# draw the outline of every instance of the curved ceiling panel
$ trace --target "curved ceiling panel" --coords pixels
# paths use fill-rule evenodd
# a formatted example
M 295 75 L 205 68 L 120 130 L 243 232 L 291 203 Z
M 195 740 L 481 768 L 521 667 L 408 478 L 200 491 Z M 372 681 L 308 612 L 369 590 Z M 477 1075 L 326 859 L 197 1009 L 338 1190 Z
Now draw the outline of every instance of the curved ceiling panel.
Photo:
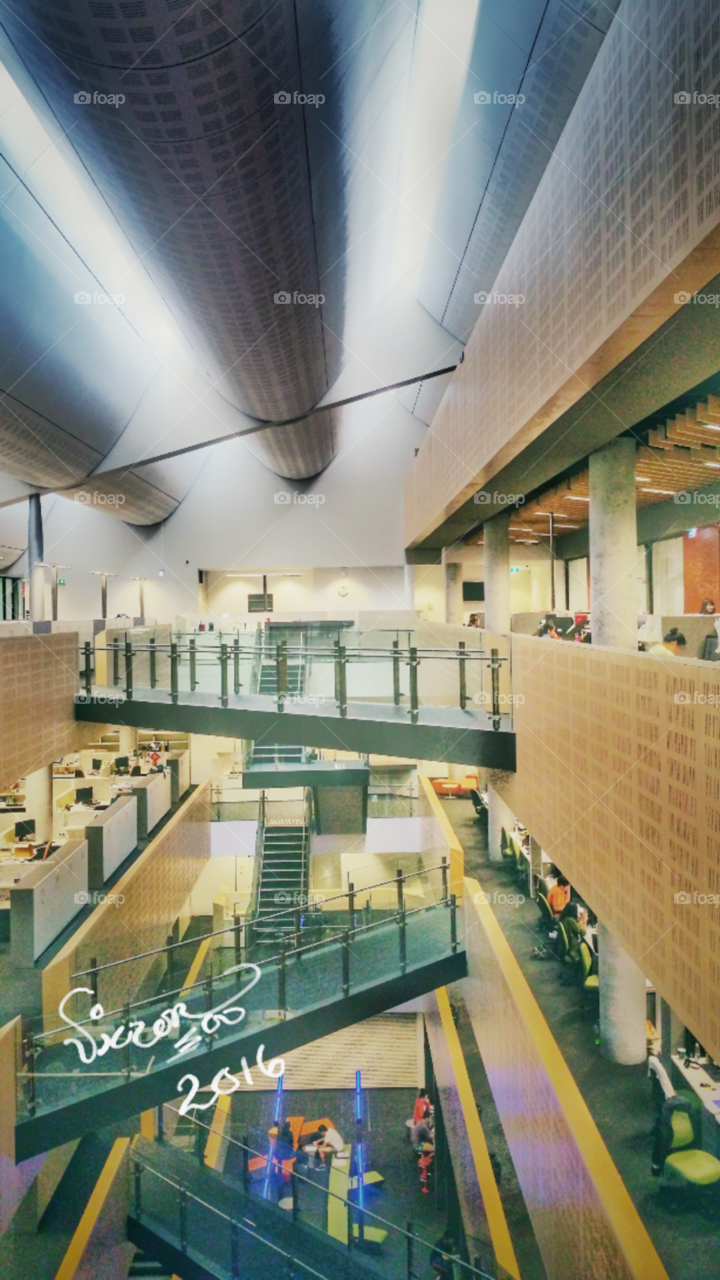
M 542 6 L 535 0 L 481 0 L 469 71 L 458 113 L 418 295 L 425 308 L 452 333 L 465 342 L 478 316 L 477 291 L 490 291 L 617 9 L 620 0 L 550 0 Z M 525 100 L 514 107 L 506 102 L 508 95 L 521 95 Z
M 320 294 L 303 108 L 281 97 L 312 91 L 301 78 L 293 0 L 221 0 L 189 6 L 184 0 L 65 0 L 60 8 L 13 0 L 4 7 L 4 25 L 96 183 L 190 340 L 208 377 L 230 401 L 255 417 L 272 421 L 307 412 L 322 395 L 335 371 L 327 367 L 320 307 L 275 301 L 276 293 L 296 298 Z M 118 107 L 102 99 L 119 94 L 126 100 Z M 329 68 L 335 56 L 330 48 L 324 61 Z
M 249 449 L 281 477 L 294 480 L 305 480 L 317 475 L 329 465 L 336 451 L 338 434 L 338 419 L 342 410 L 316 412 L 298 423 L 275 427 L 247 436 L 245 443 Z

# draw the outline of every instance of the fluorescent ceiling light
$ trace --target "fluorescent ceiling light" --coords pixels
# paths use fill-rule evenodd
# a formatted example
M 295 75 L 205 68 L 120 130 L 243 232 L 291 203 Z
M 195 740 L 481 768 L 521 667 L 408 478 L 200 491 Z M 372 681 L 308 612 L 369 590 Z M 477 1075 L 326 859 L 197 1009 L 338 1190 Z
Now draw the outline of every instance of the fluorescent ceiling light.
M 566 493 L 565 497 L 571 500 L 579 501 L 588 502 L 590 501 L 589 497 L 584 497 L 579 495 L 567 494 Z
M 663 490 L 655 488 L 647 488 L 640 490 L 640 492 L 647 493 L 652 493 L 665 495 L 670 496 L 674 496 L 675 490 L 671 491 Z

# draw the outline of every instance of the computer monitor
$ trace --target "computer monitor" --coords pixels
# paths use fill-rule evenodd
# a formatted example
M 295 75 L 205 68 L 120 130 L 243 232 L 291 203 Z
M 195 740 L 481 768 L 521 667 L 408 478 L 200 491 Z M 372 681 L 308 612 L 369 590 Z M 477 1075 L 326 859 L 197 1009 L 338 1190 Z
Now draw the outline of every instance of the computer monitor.
M 91 787 L 76 788 L 76 802 L 83 804 L 91 804 L 93 801 L 93 788 Z
M 25 840 L 35 834 L 36 824 L 34 818 L 15 822 L 15 836 L 16 840 Z
M 116 757 L 115 763 L 117 768 L 129 768 L 129 756 Z
M 102 760 L 98 758 L 92 758 L 92 769 L 96 771 L 100 770 L 102 766 Z

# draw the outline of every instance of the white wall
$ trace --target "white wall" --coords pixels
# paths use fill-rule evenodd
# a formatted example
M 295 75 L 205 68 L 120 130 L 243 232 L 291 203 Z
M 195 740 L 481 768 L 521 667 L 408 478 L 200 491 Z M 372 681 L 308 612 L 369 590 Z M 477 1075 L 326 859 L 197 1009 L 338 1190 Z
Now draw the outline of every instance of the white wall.
M 347 608 L 411 608 L 404 587 L 403 482 L 426 429 L 390 393 L 351 407 L 345 413 L 338 455 L 322 475 L 308 485 L 296 486 L 275 476 L 238 440 L 197 454 L 196 483 L 176 512 L 160 526 L 136 528 L 100 511 L 54 496 L 43 499 L 46 561 L 71 566 L 62 573 L 68 585 L 59 588 L 60 619 L 98 617 L 100 597 L 99 579 L 90 576 L 91 570 L 105 570 L 117 576 L 109 581 L 109 614 L 138 615 L 138 588 L 132 577 L 145 576 L 146 614 L 161 621 L 198 613 L 198 569 L 248 568 L 255 571 L 313 567 L 329 571 L 326 579 L 317 578 L 321 594 L 336 607 L 344 600 Z M 27 503 L 0 509 L 0 544 L 27 546 Z M 346 567 L 358 599 L 337 596 L 339 568 Z M 292 501 L 300 495 L 324 498 L 319 505 Z M 290 503 L 275 503 L 276 493 L 291 493 Z M 25 555 L 11 569 L 15 574 L 25 570 Z
M 652 553 L 653 559 L 653 606 L 655 615 L 682 615 L 684 611 L 684 572 L 683 549 L 684 538 L 680 537 L 659 542 L 654 544 Z

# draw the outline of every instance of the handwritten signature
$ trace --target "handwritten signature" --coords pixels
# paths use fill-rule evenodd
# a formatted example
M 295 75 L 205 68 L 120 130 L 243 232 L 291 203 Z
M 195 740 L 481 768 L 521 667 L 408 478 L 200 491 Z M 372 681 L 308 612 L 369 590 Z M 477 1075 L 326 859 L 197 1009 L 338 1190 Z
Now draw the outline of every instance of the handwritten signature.
M 80 1023 L 73 1020 L 65 1011 L 66 1004 L 76 995 L 85 994 L 94 995 L 92 989 L 79 987 L 72 990 L 61 1001 L 58 1010 L 60 1018 L 77 1032 L 79 1038 L 69 1037 L 63 1041 L 64 1046 L 75 1045 L 82 1063 L 88 1066 L 111 1050 L 121 1049 L 132 1043 L 141 1050 L 149 1050 L 173 1033 L 180 1031 L 183 1019 L 193 1023 L 176 1042 L 174 1057 L 189 1053 L 203 1044 L 203 1037 L 215 1034 L 223 1026 L 236 1026 L 244 1019 L 246 1010 L 235 1003 L 258 983 L 262 972 L 259 966 L 246 962 L 226 970 L 222 977 L 246 969 L 254 971 L 251 981 L 220 1004 L 202 1013 L 189 1013 L 185 1001 L 179 1001 L 162 1012 L 149 1027 L 144 1020 L 138 1019 L 119 1025 L 111 1035 L 103 1031 L 98 1039 Z M 106 1016 L 102 1004 L 97 1003 L 90 1009 L 89 1020 L 98 1023 Z

